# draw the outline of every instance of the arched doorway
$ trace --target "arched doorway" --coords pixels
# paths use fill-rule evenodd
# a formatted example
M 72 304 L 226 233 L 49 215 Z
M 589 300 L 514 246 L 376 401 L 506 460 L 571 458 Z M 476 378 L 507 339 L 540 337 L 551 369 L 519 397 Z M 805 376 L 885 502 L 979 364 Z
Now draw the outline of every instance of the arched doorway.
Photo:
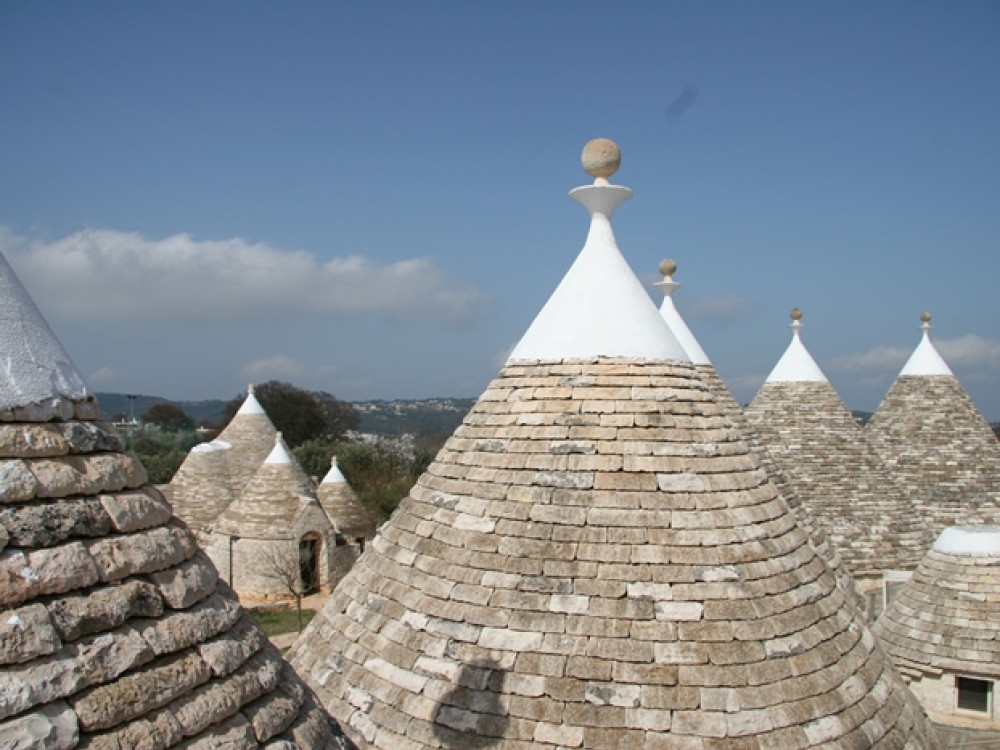
M 303 593 L 308 594 L 318 591 L 320 587 L 320 562 L 321 540 L 318 534 L 311 533 L 304 536 L 299 543 L 299 559 L 300 577 Z

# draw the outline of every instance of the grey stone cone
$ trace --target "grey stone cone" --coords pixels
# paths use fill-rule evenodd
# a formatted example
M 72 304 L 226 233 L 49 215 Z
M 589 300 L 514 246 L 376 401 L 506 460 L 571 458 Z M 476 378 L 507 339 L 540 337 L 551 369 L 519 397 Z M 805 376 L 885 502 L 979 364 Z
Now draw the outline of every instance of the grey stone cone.
M 290 652 L 291 661 L 358 745 L 380 748 L 675 748 L 936 747 L 928 722 L 848 597 L 752 453 L 740 426 L 693 365 L 598 357 L 587 360 L 507 364 Z

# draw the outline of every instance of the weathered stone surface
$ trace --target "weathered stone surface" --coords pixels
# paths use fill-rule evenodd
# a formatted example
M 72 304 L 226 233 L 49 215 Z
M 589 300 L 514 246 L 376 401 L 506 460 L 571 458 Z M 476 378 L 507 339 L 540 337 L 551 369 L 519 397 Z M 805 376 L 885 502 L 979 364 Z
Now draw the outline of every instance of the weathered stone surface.
M 216 677 L 227 675 L 239 667 L 263 646 L 266 638 L 256 621 L 249 614 L 244 614 L 233 627 L 221 635 L 197 645 L 197 649 L 205 662 L 209 665 Z
M 191 651 L 186 651 L 155 662 L 142 669 L 122 676 L 116 681 L 90 689 L 70 698 L 70 702 L 76 712 L 82 729 L 89 732 L 113 727 L 137 718 L 166 705 L 178 697 L 209 680 L 211 672 L 197 654 Z
M 28 458 L 61 456 L 70 452 L 70 442 L 62 435 L 59 424 L 47 423 L 30 425 L 16 424 L 0 424 L 0 458 Z
M 41 423 L 53 420 L 66 420 L 73 416 L 76 404 L 71 400 L 58 395 L 15 407 L 10 411 L 10 420 L 20 422 L 34 422 Z
M 109 633 L 105 633 L 66 645 L 56 653 L 17 667 L 7 668 L 0 684 L 0 719 L 19 713 L 35 706 L 70 696 L 88 687 L 109 681 L 126 671 L 146 663 L 153 658 L 153 653 L 146 642 L 131 628 L 126 627 Z
M 137 488 L 145 482 L 146 477 L 145 470 L 137 459 L 127 454 L 119 453 L 102 453 L 86 455 L 75 455 L 54 459 L 33 459 L 28 461 L 28 466 L 37 481 L 37 496 L 43 498 L 55 498 L 78 494 L 83 495 L 92 495 L 102 492 L 113 492 L 127 488 Z
M 828 716 L 837 716 L 829 746 L 897 750 L 935 747 L 927 722 L 853 607 L 749 447 L 731 406 L 719 403 L 705 376 L 689 364 L 602 359 L 507 365 L 290 651 L 291 661 L 350 735 L 375 747 L 414 750 L 470 746 L 493 735 L 497 747 L 572 746 L 592 748 L 788 748 L 782 730 Z M 594 415 L 603 434 L 587 434 L 564 415 Z M 859 725 L 879 726 L 870 738 L 851 734 Z
M 20 502 L 32 499 L 38 491 L 38 482 L 23 460 L 17 459 L 0 460 L 0 503 Z
M 94 590 L 88 594 L 76 594 L 51 600 L 46 605 L 54 625 L 64 640 L 73 641 L 83 636 L 116 628 L 131 617 L 156 617 L 163 613 L 163 604 L 153 584 L 140 580 L 130 580 L 118 585 Z
M 173 611 L 155 620 L 137 620 L 133 623 L 157 655 L 172 653 L 181 649 L 200 643 L 229 629 L 242 615 L 242 609 L 237 600 L 230 595 L 222 595 L 217 593 L 187 610 Z
M 221 723 L 210 727 L 201 735 L 176 746 L 180 750 L 252 750 L 258 746 L 249 723 L 242 715 L 238 714 Z
M 128 533 L 165 524 L 171 519 L 171 508 L 158 491 L 151 487 L 145 487 L 140 490 L 110 494 L 103 494 L 99 496 L 101 504 L 108 515 L 115 530 L 121 533 Z
M 266 693 L 273 691 L 277 684 L 282 664 L 280 657 L 272 647 L 268 647 L 253 657 L 225 680 L 214 680 L 172 702 L 170 708 L 182 727 L 186 736 L 192 736 L 236 713 L 239 708 Z
M 31 551 L 26 554 L 17 548 L 8 547 L 0 555 L 0 608 L 15 605 L 34 597 L 49 594 L 58 594 L 91 585 L 99 580 L 99 573 L 94 561 L 81 542 L 74 542 L 58 547 Z
M 1000 445 L 993 431 L 957 378 L 952 375 L 911 375 L 898 376 L 865 428 L 865 435 L 892 473 L 895 481 L 913 498 L 920 520 L 927 524 L 933 538 L 950 526 L 972 524 L 1000 525 Z
M 62 643 L 52 624 L 46 609 L 42 604 L 32 604 L 18 609 L 0 612 L 0 665 L 22 663 L 38 657 L 53 653 L 61 647 Z
M 75 453 L 120 452 L 124 451 L 124 443 L 118 433 L 105 423 L 96 421 L 81 421 L 80 419 L 59 423 L 55 426 L 70 445 Z
M 295 743 L 300 747 L 321 748 L 331 750 L 356 750 L 356 746 L 341 733 L 340 729 L 327 713 L 320 708 L 310 693 L 300 709 L 299 715 L 289 728 L 281 736 Z
M 0 748 L 7 750 L 68 750 L 77 746 L 79 735 L 77 719 L 70 706 L 63 701 L 55 701 L 36 710 L 18 716 L 7 721 L 0 722 Z
M 75 497 L 61 499 L 57 501 L 0 506 L 0 524 L 7 529 L 11 545 L 21 547 L 51 547 L 73 537 L 98 537 L 108 534 L 111 521 L 96 498 Z
M 150 578 L 157 587 L 166 605 L 173 609 L 184 609 L 205 598 L 214 592 L 218 578 L 217 572 L 208 557 L 199 550 L 191 559 L 174 568 L 150 574 Z
M 263 744 L 289 727 L 298 714 L 299 704 L 286 695 L 278 691 L 274 691 L 243 707 L 241 711 L 248 720 L 253 728 L 256 739 Z
M 161 709 L 112 730 L 84 735 L 78 750 L 164 750 L 175 745 L 183 739 L 182 728 L 168 709 Z
M 213 595 L 217 576 L 186 526 L 172 519 L 170 507 L 157 489 L 144 485 L 146 472 L 136 458 L 122 453 L 122 440 L 103 422 L 93 397 L 65 398 L 56 393 L 38 398 L 35 387 L 30 402 L 0 408 L 0 747 L 4 750 L 82 748 L 86 750 L 166 750 L 180 745 L 205 749 L 258 747 L 251 724 L 234 709 L 273 693 L 272 711 L 260 710 L 257 723 L 261 731 L 277 731 L 288 721 L 279 708 L 298 710 L 294 684 L 278 687 L 281 660 L 272 647 L 264 652 L 265 637 L 224 585 Z M 321 735 L 319 743 L 296 745 L 288 750 L 320 750 L 331 745 Z M 186 706 L 183 726 L 165 705 Z M 42 376 L 32 382 L 44 391 L 49 380 Z M 44 326 L 22 330 L 30 336 L 32 330 L 48 334 Z M 164 598 L 176 609 L 165 616 Z M 207 725 L 226 714 L 225 722 Z M 211 690 L 199 690 L 211 680 Z
M 108 537 L 89 543 L 88 547 L 101 575 L 101 580 L 108 581 L 118 580 L 131 575 L 156 572 L 177 565 L 192 555 L 197 548 L 186 529 L 178 526 L 165 526 L 128 535 Z

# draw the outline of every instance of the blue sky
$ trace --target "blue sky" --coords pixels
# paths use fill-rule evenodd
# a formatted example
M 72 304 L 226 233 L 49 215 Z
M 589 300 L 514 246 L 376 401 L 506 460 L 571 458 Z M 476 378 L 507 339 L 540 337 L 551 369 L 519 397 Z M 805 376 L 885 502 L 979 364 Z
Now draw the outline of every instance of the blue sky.
M 806 345 L 849 407 L 874 410 L 919 337 L 919 313 L 932 312 L 936 344 L 988 419 L 1000 421 L 1000 84 L 1000 6 L 994 2 L 290 2 L 0 2 L 0 247 L 95 390 L 138 392 L 182 399 L 229 398 L 250 383 L 276 378 L 350 399 L 479 395 L 572 262 L 587 233 L 587 214 L 565 193 L 589 180 L 578 165 L 581 148 L 593 136 L 613 137 L 624 154 L 614 179 L 637 193 L 614 217 L 619 246 L 640 277 L 652 283 L 661 258 L 678 261 L 676 304 L 736 397 L 749 401 L 788 343 L 788 309 L 803 308 Z

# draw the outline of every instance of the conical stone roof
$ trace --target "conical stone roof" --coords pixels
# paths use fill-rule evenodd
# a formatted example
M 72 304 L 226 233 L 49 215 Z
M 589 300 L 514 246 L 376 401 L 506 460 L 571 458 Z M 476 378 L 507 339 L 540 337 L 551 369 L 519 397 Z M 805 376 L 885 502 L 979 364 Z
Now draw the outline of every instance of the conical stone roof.
M 292 662 L 361 742 L 378 748 L 677 748 L 932 747 L 925 718 L 751 453 L 736 426 L 688 361 L 657 359 L 657 344 L 628 356 L 606 355 L 599 336 L 590 351 L 547 359 L 543 346 L 531 361 L 511 358 L 290 652 Z M 557 340 L 557 330 L 536 330 L 531 340 Z M 674 338 L 658 316 L 660 342 Z M 599 252 L 618 253 L 607 241 Z
M 922 337 L 913 354 L 865 428 L 866 436 L 883 461 L 918 505 L 918 509 L 936 535 L 949 526 L 972 524 L 1000 524 L 1000 443 L 968 394 L 937 352 L 929 336 L 930 314 L 922 315 Z
M 236 498 L 240 496 L 274 446 L 277 430 L 256 398 L 252 384 L 248 386 L 246 398 L 226 428 L 212 441 L 194 447 L 178 469 L 165 491 L 178 516 L 200 535 L 204 535 L 206 531 Z
M 330 468 L 317 488 L 317 497 L 321 505 L 339 532 L 349 538 L 369 538 L 374 534 L 376 525 L 371 515 L 362 504 L 337 465 L 336 456 L 332 456 Z
M 949 527 L 942 532 L 913 575 L 902 587 L 875 626 L 887 652 L 904 673 L 915 680 L 938 675 L 943 671 L 974 675 L 1000 680 L 1000 643 L 996 638 L 1000 612 L 1000 528 L 989 526 Z
M 746 421 L 789 489 L 812 512 L 855 576 L 879 576 L 886 570 L 913 570 L 930 544 L 925 525 L 902 490 L 892 482 L 891 476 L 864 438 L 862 430 L 804 346 L 801 337 L 801 310 L 792 310 L 792 342 L 745 412 Z
M 288 450 L 280 434 L 276 433 L 272 449 L 242 493 L 219 517 L 213 525 L 213 531 L 225 535 L 237 535 L 243 538 L 262 539 L 284 539 L 297 538 L 301 533 L 299 526 L 300 517 L 308 506 L 315 506 L 315 514 L 326 528 L 333 527 L 320 507 L 315 492 L 315 485 Z
M 747 425 L 742 408 L 728 389 L 674 304 L 673 296 L 681 285 L 672 278 L 678 266 L 671 258 L 660 262 L 659 270 L 664 276 L 663 280 L 654 285 L 665 294 L 660 309 L 663 319 L 681 343 L 693 363 L 697 372 L 715 395 L 717 403 L 726 410 L 727 414 L 739 427 L 749 445 L 779 492 L 795 516 L 798 525 L 806 531 L 815 550 L 834 574 L 838 584 L 845 596 L 867 616 L 869 609 L 868 601 L 859 590 L 853 578 L 844 564 L 837 547 L 832 543 L 808 506 L 799 501 L 793 490 L 783 479 L 760 440 Z
M 160 493 L 147 483 L 142 464 L 124 451 L 120 438 L 102 422 L 96 402 L 77 386 L 82 380 L 61 355 L 46 362 L 37 358 L 29 371 L 13 367 L 14 376 L 0 385 L 5 408 L 0 411 L 0 748 L 160 749 L 165 748 L 344 748 L 347 741 L 224 584 L 185 526 L 177 521 Z M 19 327 L 22 320 L 41 321 L 41 315 L 1 256 L 0 287 L 17 290 L 15 305 L 6 295 L 0 329 L 18 332 L 12 352 L 62 352 L 47 326 Z M 21 383 L 21 371 L 38 382 Z

